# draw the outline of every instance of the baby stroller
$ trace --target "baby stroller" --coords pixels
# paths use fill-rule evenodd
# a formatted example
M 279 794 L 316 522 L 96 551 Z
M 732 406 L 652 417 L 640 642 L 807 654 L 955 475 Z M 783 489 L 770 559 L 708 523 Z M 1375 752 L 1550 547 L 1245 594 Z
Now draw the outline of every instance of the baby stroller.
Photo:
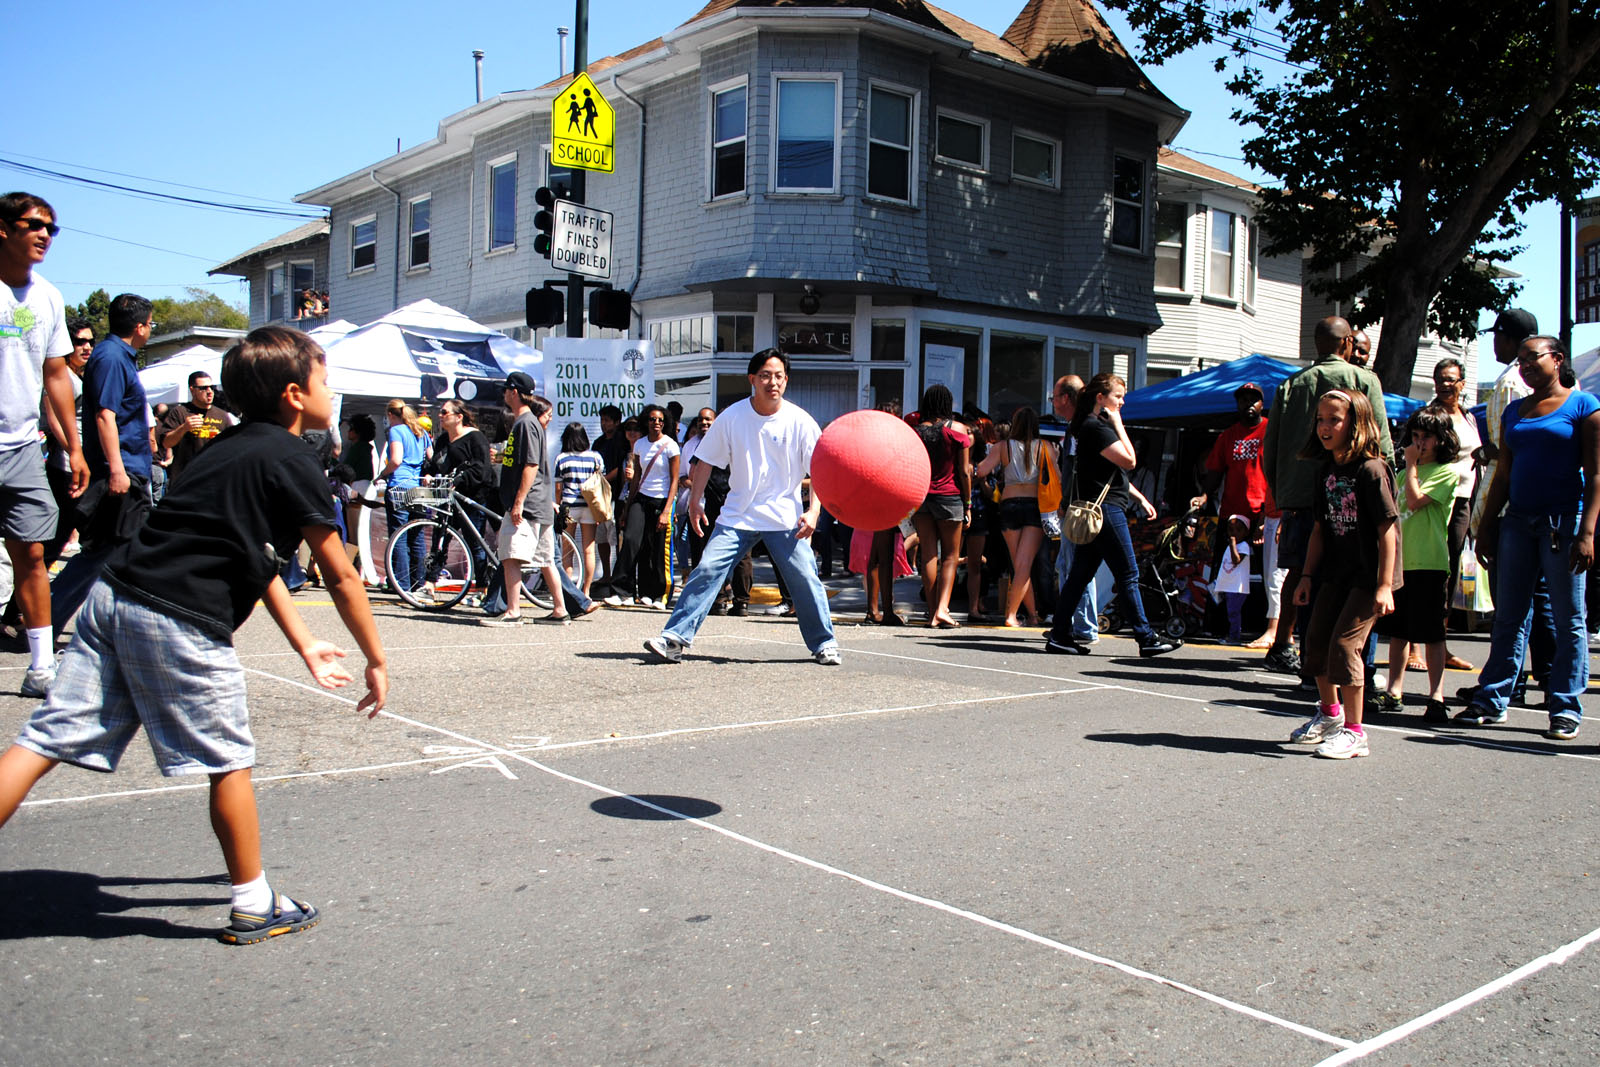
M 1146 538 L 1136 539 L 1135 553 L 1139 590 L 1146 618 L 1153 629 L 1177 640 L 1198 631 L 1204 622 L 1205 568 L 1208 540 L 1205 528 L 1208 524 L 1192 509 L 1157 532 L 1148 548 L 1141 544 Z M 1114 595 L 1101 609 L 1098 620 L 1100 633 L 1113 633 L 1127 625 Z

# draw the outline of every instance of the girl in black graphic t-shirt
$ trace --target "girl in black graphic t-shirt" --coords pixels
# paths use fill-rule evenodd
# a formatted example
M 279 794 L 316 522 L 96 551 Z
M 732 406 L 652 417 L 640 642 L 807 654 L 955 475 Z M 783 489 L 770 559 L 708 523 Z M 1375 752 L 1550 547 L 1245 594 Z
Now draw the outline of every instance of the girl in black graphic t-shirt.
M 1302 659 L 1303 668 L 1316 678 L 1321 703 L 1311 719 L 1291 734 L 1292 742 L 1318 745 L 1315 755 L 1339 759 L 1368 755 L 1368 742 L 1362 726 L 1365 644 L 1375 619 L 1393 611 L 1393 590 L 1399 562 L 1397 514 L 1392 471 L 1381 458 L 1379 428 L 1369 400 L 1362 393 L 1333 390 L 1319 397 L 1314 434 L 1301 453 L 1302 458 L 1323 458 L 1317 510 L 1300 582 L 1294 592 L 1295 605 L 1312 604 L 1313 582 L 1317 585 L 1315 602 L 1305 626 Z

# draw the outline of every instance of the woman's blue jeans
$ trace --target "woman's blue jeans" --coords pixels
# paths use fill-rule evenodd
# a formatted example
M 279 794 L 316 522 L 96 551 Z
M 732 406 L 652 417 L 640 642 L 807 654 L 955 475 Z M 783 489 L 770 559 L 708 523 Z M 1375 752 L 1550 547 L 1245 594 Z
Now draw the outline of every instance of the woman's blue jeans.
M 1580 697 L 1587 689 L 1589 674 L 1585 601 L 1586 573 L 1571 573 L 1570 556 L 1579 521 L 1577 516 L 1528 515 L 1508 510 L 1500 523 L 1495 570 L 1495 611 L 1489 655 L 1479 677 L 1480 687 L 1473 704 L 1498 712 L 1505 709 L 1520 673 L 1530 629 L 1536 581 L 1542 575 L 1547 586 L 1554 623 L 1555 639 L 1551 666 L 1544 682 L 1546 708 L 1552 720 L 1581 721 Z
M 1126 512 L 1120 507 L 1110 506 L 1104 509 L 1104 518 L 1100 534 L 1089 544 L 1075 546 L 1070 570 L 1057 602 L 1057 608 L 1049 638 L 1060 645 L 1073 641 L 1072 612 L 1103 562 L 1109 567 L 1134 636 L 1144 645 L 1156 637 L 1146 618 L 1138 585 L 1137 563 L 1128 527 Z
M 404 549 L 393 554 L 394 573 L 388 576 L 394 588 L 410 590 L 423 579 L 427 547 L 419 529 L 404 536 Z M 388 536 L 392 540 L 401 526 L 410 521 L 413 516 L 406 503 L 405 497 L 408 489 L 391 489 L 386 492 L 385 508 Z

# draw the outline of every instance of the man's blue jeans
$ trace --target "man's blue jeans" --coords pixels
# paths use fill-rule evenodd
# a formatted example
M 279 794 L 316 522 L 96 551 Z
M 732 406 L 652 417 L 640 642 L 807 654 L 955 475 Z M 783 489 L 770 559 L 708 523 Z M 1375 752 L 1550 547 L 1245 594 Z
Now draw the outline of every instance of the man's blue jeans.
M 837 645 L 824 589 L 819 578 L 809 540 L 798 537 L 794 530 L 756 531 L 731 528 L 716 524 L 697 565 L 679 594 L 662 634 L 689 647 L 734 567 L 758 541 L 764 542 L 775 568 L 790 590 L 803 639 L 812 653 Z
M 1480 688 L 1472 703 L 1496 712 L 1504 710 L 1519 676 L 1530 629 L 1536 581 L 1542 573 L 1548 590 L 1555 629 L 1555 641 L 1551 666 L 1544 682 L 1546 708 L 1551 718 L 1580 722 L 1582 713 L 1579 697 L 1587 690 L 1589 671 L 1585 609 L 1586 574 L 1571 574 L 1570 555 L 1578 524 L 1577 516 L 1527 515 L 1508 510 L 1500 524 L 1495 573 L 1495 611 L 1489 655 L 1480 675 Z
M 1074 639 L 1083 644 L 1091 643 L 1099 638 L 1099 632 L 1096 582 L 1092 576 L 1078 603 L 1072 607 L 1071 632 Z M 1065 537 L 1061 537 L 1056 566 L 1058 590 L 1065 587 L 1077 546 Z M 1057 604 L 1057 612 L 1061 611 L 1062 605 Z

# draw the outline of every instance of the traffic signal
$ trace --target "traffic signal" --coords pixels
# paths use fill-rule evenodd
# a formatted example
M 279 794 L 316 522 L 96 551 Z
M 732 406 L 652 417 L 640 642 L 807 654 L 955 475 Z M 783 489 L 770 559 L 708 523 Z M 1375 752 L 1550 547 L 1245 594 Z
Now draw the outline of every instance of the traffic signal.
M 525 314 L 527 326 L 531 328 L 550 327 L 564 323 L 565 307 L 565 294 L 556 289 L 539 287 L 528 290 L 525 297 Z
M 539 187 L 535 193 L 535 200 L 542 210 L 536 213 L 534 220 L 538 232 L 534 239 L 534 249 L 536 253 L 548 259 L 552 252 L 552 234 L 554 222 L 554 206 L 556 199 L 555 193 L 549 187 Z
M 631 324 L 631 295 L 626 291 L 605 287 L 594 289 L 590 295 L 588 307 L 589 313 L 588 318 L 591 325 L 627 331 Z

